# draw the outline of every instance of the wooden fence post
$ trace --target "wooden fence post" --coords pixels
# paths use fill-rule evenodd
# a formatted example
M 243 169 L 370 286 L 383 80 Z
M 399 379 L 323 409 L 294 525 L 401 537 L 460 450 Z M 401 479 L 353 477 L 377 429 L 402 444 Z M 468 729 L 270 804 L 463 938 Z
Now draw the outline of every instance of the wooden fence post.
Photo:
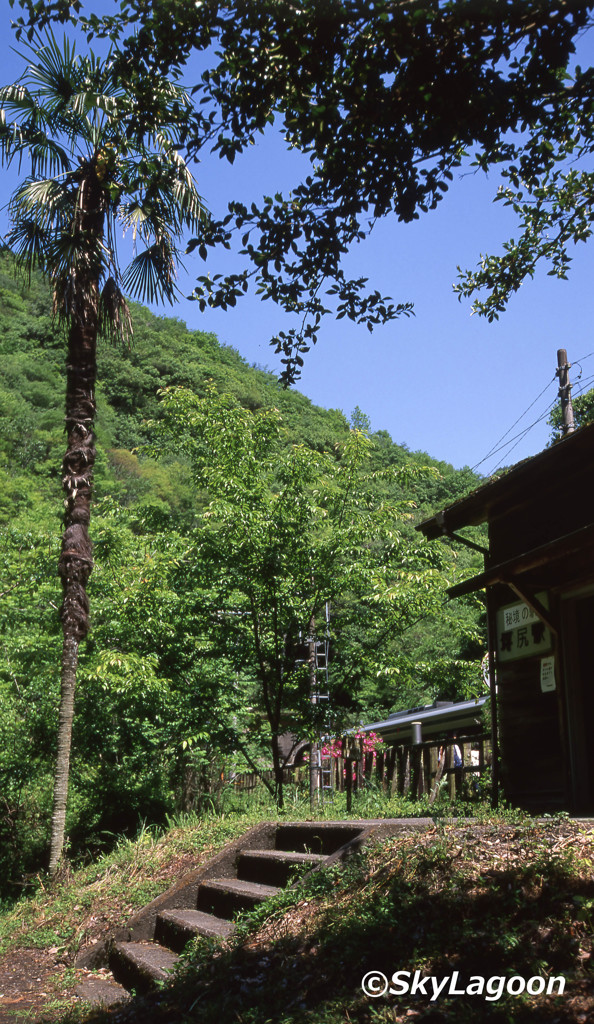
M 347 757 L 345 760 L 346 773 L 345 777 L 346 789 L 346 806 L 347 812 L 350 812 L 352 808 L 353 770 L 353 763 L 351 758 Z
M 453 770 L 454 762 L 454 755 L 453 746 L 448 743 L 445 754 L 446 766 L 448 773 L 448 791 L 450 800 L 454 800 L 456 793 L 456 783 L 455 774 Z
M 427 794 L 430 792 L 431 784 L 431 758 L 430 760 L 431 748 L 425 744 L 422 750 L 423 772 L 423 794 Z
M 396 759 L 397 750 L 396 746 L 392 746 L 389 750 L 388 755 L 387 782 L 388 791 L 391 795 L 393 793 L 397 784 L 397 776 L 396 771 L 397 757 Z
M 403 766 L 402 775 L 402 790 L 401 788 L 402 795 L 408 795 L 410 790 L 411 778 L 411 769 L 410 746 L 403 746 L 402 751 L 402 762 Z

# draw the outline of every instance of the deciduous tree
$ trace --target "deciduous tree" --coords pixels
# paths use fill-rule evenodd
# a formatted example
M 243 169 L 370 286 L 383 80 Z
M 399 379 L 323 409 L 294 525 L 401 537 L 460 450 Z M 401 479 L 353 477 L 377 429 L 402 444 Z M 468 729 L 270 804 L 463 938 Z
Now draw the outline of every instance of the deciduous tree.
M 196 565 L 196 598 L 213 652 L 225 657 L 235 670 L 256 681 L 253 724 L 267 740 L 274 765 L 276 797 L 283 804 L 283 757 L 279 740 L 289 730 L 303 737 L 329 727 L 312 697 L 308 660 L 312 635 L 324 620 L 324 605 L 339 597 L 342 612 L 332 625 L 333 642 L 339 643 L 363 607 L 367 629 L 391 639 L 407 625 L 439 607 L 447 584 L 432 553 L 421 555 L 401 536 L 401 524 L 410 512 L 411 500 L 385 500 L 374 491 L 368 470 L 372 441 L 356 429 L 334 453 L 320 453 L 303 444 L 288 444 L 278 414 L 273 410 L 250 413 L 228 396 L 218 396 L 213 386 L 202 399 L 183 389 L 167 389 L 163 395 L 164 417 L 154 425 L 153 454 L 172 448 L 185 453 L 191 462 L 195 482 L 209 498 L 205 512 L 198 519 L 189 557 Z M 385 649 L 380 642 L 373 655 L 367 651 L 367 671 L 379 671 Z M 424 470 L 408 467 L 390 473 L 394 487 Z

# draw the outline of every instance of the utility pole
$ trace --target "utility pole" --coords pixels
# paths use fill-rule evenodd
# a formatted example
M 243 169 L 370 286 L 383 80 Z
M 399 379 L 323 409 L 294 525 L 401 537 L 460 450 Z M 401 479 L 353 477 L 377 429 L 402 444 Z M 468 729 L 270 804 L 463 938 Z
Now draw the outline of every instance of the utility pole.
M 573 410 L 571 396 L 571 385 L 569 381 L 569 370 L 571 366 L 567 359 L 567 351 L 564 349 L 558 349 L 557 354 L 558 366 L 555 375 L 559 377 L 559 396 L 561 401 L 562 421 L 562 436 L 574 432 L 575 427 Z

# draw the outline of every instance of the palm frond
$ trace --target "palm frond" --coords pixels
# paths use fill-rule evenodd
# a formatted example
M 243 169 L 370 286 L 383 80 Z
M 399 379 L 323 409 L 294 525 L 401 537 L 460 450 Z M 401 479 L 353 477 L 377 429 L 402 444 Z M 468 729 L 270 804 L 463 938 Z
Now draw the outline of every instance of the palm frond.
M 146 241 L 150 240 L 152 233 L 150 226 L 150 212 L 143 204 L 142 198 L 138 197 L 128 202 L 119 204 L 118 217 L 125 231 L 131 229 L 133 234 L 133 242 L 135 243 L 139 235 Z
M 99 287 L 101 281 L 107 277 L 110 264 L 110 254 L 100 238 L 89 234 L 83 235 L 78 231 L 65 230 L 53 232 L 47 241 L 47 262 L 52 271 L 47 273 L 51 278 L 58 300 L 61 316 L 70 316 L 69 295 L 74 287 L 80 292 L 88 291 L 92 287 Z
M 81 117 L 86 117 L 91 113 L 96 114 L 100 112 L 111 118 L 117 118 L 119 111 L 118 97 L 100 91 L 90 89 L 73 94 L 70 101 L 70 107 L 74 114 Z
M 51 262 L 48 258 L 51 240 L 51 235 L 34 219 L 21 218 L 11 229 L 5 237 L 5 242 L 12 251 L 14 255 L 18 266 L 25 271 L 30 281 L 33 271 L 38 267 L 45 275 Z
M 27 124 L 45 123 L 47 119 L 42 108 L 34 96 L 24 86 L 17 84 L 0 87 L 0 105 L 3 124 L 6 120 L 6 116 L 13 116 L 24 117 Z
M 137 255 L 125 270 L 123 277 L 123 284 L 124 288 L 143 302 L 153 302 L 165 299 L 173 303 L 177 291 L 175 283 L 175 260 L 176 252 L 169 240 L 161 239 Z
M 71 153 L 55 139 L 39 134 L 38 138 L 32 138 L 28 143 L 28 149 L 33 174 L 45 176 L 66 174 L 71 171 L 73 162 Z
M 94 244 L 91 239 L 86 248 L 81 248 L 80 236 L 74 233 L 63 232 L 52 236 L 47 245 L 47 255 L 45 271 L 53 290 L 53 313 L 62 321 L 85 320 L 91 304 L 97 303 L 98 314 L 98 286 L 108 267 L 109 262 L 103 246 Z
M 192 178 L 188 171 L 188 175 L 181 176 L 172 182 L 169 197 L 168 208 L 170 217 L 177 217 L 177 222 L 179 226 L 179 232 L 184 229 L 196 231 L 202 221 L 206 221 L 209 217 L 209 213 L 202 197 L 196 189 Z
M 38 107 L 42 110 L 46 127 L 55 136 L 62 135 L 71 140 L 78 135 L 84 136 L 86 132 L 86 121 L 78 109 L 77 97 L 82 93 L 97 91 L 95 82 L 90 80 L 97 77 L 96 65 L 87 58 L 76 55 L 73 43 L 65 36 L 61 46 L 52 34 L 48 32 L 48 41 L 37 48 L 30 46 L 26 47 L 33 57 L 20 81 L 29 87 L 25 90 L 34 97 Z
M 71 183 L 62 179 L 35 179 L 28 179 L 17 188 L 10 199 L 8 207 L 10 217 L 15 222 L 24 219 L 34 220 L 45 230 L 59 231 L 65 229 L 71 221 L 73 205 L 73 187 Z
M 22 81 L 35 90 L 36 95 L 44 100 L 44 105 L 51 109 L 68 104 L 73 94 L 78 91 L 84 71 L 84 62 L 76 55 L 74 42 L 64 35 L 61 45 L 51 32 L 47 32 L 47 41 L 43 42 L 39 36 L 34 37 L 35 45 L 27 45 L 26 48 L 32 57 L 22 77 Z
M 154 188 L 136 196 L 128 202 L 121 202 L 118 211 L 118 217 L 125 230 L 132 229 L 134 243 L 140 238 L 146 245 L 165 236 L 177 237 L 179 233 L 176 215 L 168 216 L 168 205 L 165 200 L 162 190 Z
M 49 137 L 43 132 L 34 127 L 29 130 L 17 124 L 0 127 L 0 150 L 2 161 L 8 166 L 17 159 L 19 168 L 24 158 L 28 157 L 34 175 L 51 176 L 67 172 L 71 165 L 71 158 L 67 150 L 55 140 Z
M 99 331 L 106 336 L 114 343 L 128 344 L 133 334 L 133 328 L 130 309 L 121 290 L 114 278 L 110 277 L 106 282 L 99 299 Z
M 207 219 L 208 213 L 205 202 L 197 190 L 194 179 L 185 162 L 177 151 L 172 148 L 166 151 L 164 158 L 168 163 L 160 182 L 160 197 L 163 213 L 174 228 L 176 234 L 181 234 L 184 229 L 196 231 L 201 221 Z
M 55 127 L 49 114 L 25 88 L 17 84 L 0 88 L 0 144 L 3 161 L 9 164 L 16 158 L 21 161 L 25 154 L 30 155 L 35 169 L 35 173 L 52 174 L 63 172 L 68 168 L 70 161 L 68 153 L 53 135 Z
M 209 216 L 206 204 L 196 188 L 194 180 L 184 161 L 175 153 L 176 161 L 170 160 L 170 153 L 151 154 L 149 159 L 139 160 L 128 159 L 122 163 L 121 168 L 125 192 L 134 198 L 121 204 L 120 217 L 125 226 L 134 228 L 142 233 L 151 230 L 155 236 L 160 233 L 159 224 L 166 224 L 172 235 L 178 238 L 185 230 L 196 231 L 201 221 L 206 220 Z

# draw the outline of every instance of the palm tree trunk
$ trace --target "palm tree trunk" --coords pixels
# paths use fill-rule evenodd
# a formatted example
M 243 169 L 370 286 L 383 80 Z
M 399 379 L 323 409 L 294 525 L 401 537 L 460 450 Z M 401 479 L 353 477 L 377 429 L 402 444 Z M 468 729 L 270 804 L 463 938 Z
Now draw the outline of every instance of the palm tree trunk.
M 54 779 L 54 802 L 51 823 L 51 832 L 49 870 L 51 876 L 55 875 L 63 849 L 70 765 L 70 754 L 78 657 L 78 644 L 76 640 L 64 637 L 61 668 L 61 690 L 58 729 L 58 738 L 56 764 Z
M 63 650 L 61 666 L 61 687 L 49 865 L 50 876 L 54 876 L 63 850 L 70 765 L 70 755 L 79 643 L 86 637 L 89 626 L 89 605 L 86 588 L 93 567 L 92 546 L 89 535 L 90 507 L 95 451 L 93 427 L 95 414 L 96 348 L 98 325 L 98 284 L 92 258 L 102 234 L 101 194 L 95 180 L 87 179 L 80 185 L 81 273 L 73 274 L 68 345 L 66 403 L 67 448 L 62 467 L 65 502 L 64 529 L 58 568 L 63 590 L 63 602 L 60 611 L 63 633 Z
M 63 462 L 63 485 L 66 496 L 62 547 L 58 567 L 63 589 L 63 603 L 60 611 L 63 631 L 63 650 L 61 666 L 61 689 L 49 866 L 50 875 L 54 875 L 63 849 L 70 763 L 70 754 L 79 643 L 86 637 L 89 626 L 89 605 L 86 588 L 93 567 L 92 546 L 89 535 L 91 489 L 95 456 L 93 425 L 95 410 L 94 392 L 96 373 L 96 289 L 91 289 L 88 313 L 85 322 L 72 322 L 70 330 L 67 375 L 66 418 L 68 437 L 67 449 Z

